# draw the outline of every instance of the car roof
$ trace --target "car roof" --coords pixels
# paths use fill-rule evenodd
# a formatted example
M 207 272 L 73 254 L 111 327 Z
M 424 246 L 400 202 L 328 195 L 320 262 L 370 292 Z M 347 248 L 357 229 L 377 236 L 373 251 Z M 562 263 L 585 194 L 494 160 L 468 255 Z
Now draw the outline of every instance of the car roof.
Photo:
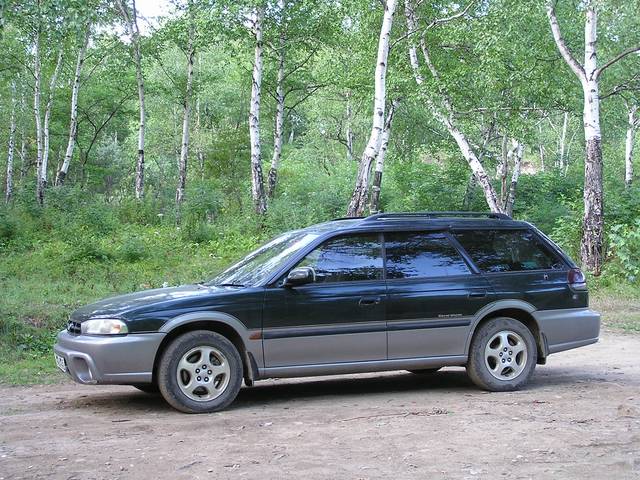
M 528 228 L 532 226 L 527 222 L 514 220 L 506 215 L 486 212 L 397 212 L 395 213 L 384 213 L 372 215 L 367 217 L 341 218 L 307 227 L 303 231 L 320 234 L 324 233 L 356 230 L 360 231 L 373 230 L 398 230 L 403 229 L 414 230 L 421 229 L 430 230 L 465 229 L 499 229 Z

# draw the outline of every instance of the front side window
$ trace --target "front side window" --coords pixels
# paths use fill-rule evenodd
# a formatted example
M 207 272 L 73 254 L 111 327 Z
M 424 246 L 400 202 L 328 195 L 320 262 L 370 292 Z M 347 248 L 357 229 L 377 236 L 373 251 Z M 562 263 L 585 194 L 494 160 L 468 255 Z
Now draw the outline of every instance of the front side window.
M 313 267 L 316 273 L 316 282 L 322 283 L 372 280 L 381 280 L 383 276 L 383 265 L 380 239 L 377 233 L 336 237 L 328 240 L 310 253 L 299 263 L 296 267 Z
M 488 273 L 555 269 L 562 269 L 566 267 L 558 257 L 542 244 L 530 230 L 476 230 L 458 232 L 454 235 L 481 271 Z
M 385 234 L 386 267 L 388 279 L 409 278 L 425 278 L 467 274 L 471 273 L 468 267 L 460 255 L 443 234 L 432 234 L 420 232 L 396 232 Z
M 277 237 L 248 255 L 242 260 L 229 268 L 207 283 L 207 285 L 226 285 L 249 286 L 254 285 L 265 280 L 275 272 L 282 267 L 282 265 L 299 251 L 311 243 L 318 237 L 317 233 L 290 232 Z

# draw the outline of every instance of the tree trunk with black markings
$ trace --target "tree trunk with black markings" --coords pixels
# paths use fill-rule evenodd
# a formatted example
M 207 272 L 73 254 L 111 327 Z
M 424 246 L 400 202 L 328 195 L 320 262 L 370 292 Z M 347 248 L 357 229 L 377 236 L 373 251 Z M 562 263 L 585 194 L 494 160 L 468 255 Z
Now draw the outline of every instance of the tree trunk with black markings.
M 256 8 L 253 21 L 253 32 L 255 39 L 254 60 L 252 76 L 252 85 L 249 116 L 249 125 L 251 153 L 251 163 L 252 197 L 256 213 L 262 215 L 266 213 L 267 206 L 262 169 L 261 144 L 260 141 L 260 114 L 261 92 L 263 65 L 263 23 L 265 10 L 263 5 Z
M 374 102 L 374 109 L 371 133 L 359 164 L 355 185 L 347 211 L 347 216 L 352 217 L 363 215 L 366 205 L 369 183 L 369 179 L 372 165 L 377 156 L 381 146 L 385 119 L 386 85 L 386 77 L 391 29 L 396 6 L 396 0 L 385 0 L 384 5 L 384 15 L 379 37 L 376 67 L 374 78 L 375 85 Z
M 83 42 L 79 50 L 77 60 L 72 90 L 70 114 L 70 123 L 68 140 L 64 159 L 62 165 L 57 172 L 55 182 L 56 185 L 63 185 L 68 172 L 73 153 L 77 135 L 78 113 L 78 96 L 80 87 L 81 73 L 85 58 L 90 35 L 90 26 L 87 26 Z

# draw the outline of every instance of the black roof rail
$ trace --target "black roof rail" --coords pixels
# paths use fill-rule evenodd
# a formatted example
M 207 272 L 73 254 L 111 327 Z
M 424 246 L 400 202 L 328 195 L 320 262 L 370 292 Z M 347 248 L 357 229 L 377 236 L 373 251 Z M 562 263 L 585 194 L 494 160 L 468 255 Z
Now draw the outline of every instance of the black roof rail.
M 353 220 L 364 219 L 367 217 L 359 216 L 354 216 L 352 217 L 347 216 L 343 217 L 340 217 L 330 220 L 331 222 L 335 221 L 348 220 Z
M 511 217 L 503 213 L 485 212 L 453 211 L 433 211 L 431 212 L 416 212 L 380 213 L 368 216 L 363 220 L 367 222 L 376 220 L 393 219 L 416 218 L 444 218 L 453 217 L 474 218 L 483 217 L 502 220 L 511 220 Z

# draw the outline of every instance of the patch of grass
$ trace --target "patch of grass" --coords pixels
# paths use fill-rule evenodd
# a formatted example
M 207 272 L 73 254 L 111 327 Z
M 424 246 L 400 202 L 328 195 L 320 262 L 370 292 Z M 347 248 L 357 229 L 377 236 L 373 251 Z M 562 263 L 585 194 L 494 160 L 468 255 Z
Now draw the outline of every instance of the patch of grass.
M 0 355 L 4 361 L 0 363 L 0 385 L 16 385 L 47 384 L 58 383 L 63 381 L 68 377 L 56 368 L 52 350 L 49 354 L 42 354 L 20 353 L 5 347 L 0 349 Z
M 628 333 L 640 333 L 640 295 L 633 290 L 632 295 L 621 295 L 620 292 L 610 293 L 600 290 L 591 296 L 590 306 L 601 313 L 603 326 L 607 328 Z

